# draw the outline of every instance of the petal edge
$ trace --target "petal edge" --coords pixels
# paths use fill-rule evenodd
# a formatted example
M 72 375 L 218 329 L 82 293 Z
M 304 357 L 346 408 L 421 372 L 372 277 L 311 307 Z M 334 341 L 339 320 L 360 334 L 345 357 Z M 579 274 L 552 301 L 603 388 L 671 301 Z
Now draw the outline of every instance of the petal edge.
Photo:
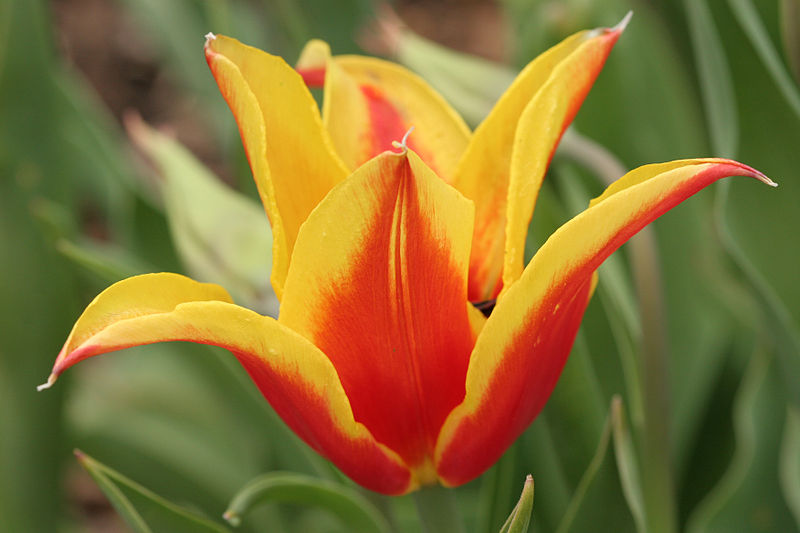
M 151 274 L 120 281 L 99 295 L 79 320 L 54 366 L 53 375 L 57 376 L 71 365 L 89 357 L 134 346 L 171 341 L 185 341 L 220 346 L 232 352 L 246 369 L 261 392 L 288 426 L 316 451 L 329 459 L 351 478 L 371 490 L 388 494 L 400 494 L 414 489 L 419 483 L 396 454 L 376 441 L 368 429 L 354 420 L 351 407 L 337 374 L 327 357 L 307 340 L 274 320 L 223 300 L 197 301 L 191 297 L 204 297 L 209 290 L 213 296 L 225 296 L 217 286 L 200 284 L 176 274 Z M 159 291 L 168 290 L 170 285 L 182 287 L 183 302 L 173 297 L 168 303 Z

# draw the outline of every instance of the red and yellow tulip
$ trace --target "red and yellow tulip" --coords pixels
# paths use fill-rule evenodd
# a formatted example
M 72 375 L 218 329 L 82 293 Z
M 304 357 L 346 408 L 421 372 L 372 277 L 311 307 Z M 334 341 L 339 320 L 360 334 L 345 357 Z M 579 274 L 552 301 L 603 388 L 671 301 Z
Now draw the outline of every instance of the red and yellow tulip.
M 281 418 L 307 443 L 362 486 L 387 494 L 402 494 L 428 484 L 460 485 L 474 478 L 491 466 L 543 408 L 562 370 L 594 286 L 596 269 L 615 249 L 652 220 L 720 177 L 744 174 L 772 184 L 763 174 L 736 161 L 700 158 L 641 167 L 625 175 L 581 213 L 555 232 L 526 266 L 523 260 L 524 242 L 541 181 L 559 139 L 577 111 L 624 27 L 576 33 L 534 60 L 522 72 L 481 125 L 472 133 L 444 100 L 415 75 L 396 65 L 372 58 L 331 55 L 325 43 L 310 42 L 295 70 L 281 59 L 223 36 L 209 36 L 205 49 L 208 64 L 236 118 L 257 185 L 274 233 L 272 284 L 282 303 L 277 321 L 233 304 L 224 288 L 168 273 L 143 275 L 121 281 L 99 294 L 79 319 L 57 358 L 48 386 L 67 368 L 85 358 L 132 346 L 168 341 L 188 341 L 223 346 L 236 356 Z M 321 114 L 306 84 L 325 86 Z M 486 317 L 473 303 L 497 299 L 493 310 Z M 397 143 L 412 125 L 416 128 L 406 143 Z

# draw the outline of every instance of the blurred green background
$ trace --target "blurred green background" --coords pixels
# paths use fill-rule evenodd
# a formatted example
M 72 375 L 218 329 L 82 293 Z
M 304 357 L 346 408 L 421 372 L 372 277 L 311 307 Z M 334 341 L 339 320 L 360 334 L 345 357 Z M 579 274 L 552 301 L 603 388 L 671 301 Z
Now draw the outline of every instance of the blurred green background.
M 284 428 L 233 358 L 222 352 L 195 345 L 157 345 L 91 361 L 68 372 L 50 392 L 36 394 L 74 321 L 95 294 L 118 279 L 140 272 L 177 271 L 227 286 L 244 305 L 275 313 L 263 266 L 269 264 L 269 235 L 234 122 L 205 64 L 202 49 L 205 32 L 224 33 L 294 61 L 307 38 L 330 41 L 334 53 L 390 52 L 435 84 L 475 125 L 511 75 L 542 51 L 578 29 L 615 25 L 631 8 L 635 14 L 586 101 L 542 191 L 528 242 L 531 254 L 553 229 L 584 208 L 615 170 L 681 157 L 729 156 L 761 170 L 781 185 L 777 190 L 736 178 L 709 188 L 658 220 L 649 232 L 608 260 L 564 374 L 542 415 L 488 474 L 454 492 L 468 532 L 497 531 L 514 505 L 528 472 L 537 484 L 531 531 L 785 532 L 800 531 L 800 178 L 797 171 L 800 142 L 800 0 L 473 0 L 397 1 L 392 6 L 411 30 L 395 48 L 374 38 L 378 5 L 367 0 L 1 0 L 0 5 L 0 479 L 0 530 L 14 533 L 142 530 L 137 515 L 152 531 L 209 531 L 244 484 L 264 472 L 289 471 L 346 486 L 358 508 L 381 514 L 385 530 L 420 531 L 411 497 L 384 499 L 355 488 Z M 243 531 L 353 531 L 362 526 L 338 504 L 325 507 L 298 478 L 290 477 L 241 520 Z M 186 509 L 181 512 L 102 467 L 102 463 Z M 490 65 L 439 48 L 431 42 L 493 61 Z M 127 514 L 119 518 L 90 474 Z M 216 224 L 235 210 L 241 223 Z M 74 447 L 95 458 L 76 461 Z M 146 129 L 139 117 L 173 137 Z

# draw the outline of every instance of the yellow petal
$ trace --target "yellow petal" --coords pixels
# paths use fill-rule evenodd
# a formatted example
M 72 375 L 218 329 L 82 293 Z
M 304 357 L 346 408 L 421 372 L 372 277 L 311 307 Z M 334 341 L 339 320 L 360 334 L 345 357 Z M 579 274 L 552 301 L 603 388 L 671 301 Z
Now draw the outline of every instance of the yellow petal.
M 208 38 L 205 50 L 209 66 L 238 123 L 240 132 L 256 182 L 273 230 L 273 260 L 272 281 L 276 294 L 280 298 L 298 230 L 310 212 L 331 188 L 347 176 L 347 170 L 336 154 L 322 124 L 316 103 L 299 75 L 281 59 L 227 37 L 217 36 Z
M 516 279 L 521 271 L 524 248 L 525 230 L 530 219 L 538 190 L 555 146 L 583 100 L 623 27 L 579 32 L 539 56 L 524 69 L 475 132 L 456 172 L 454 187 L 476 203 L 476 218 L 471 261 L 470 282 L 470 300 L 475 301 L 490 299 L 498 295 L 505 262 L 508 282 Z M 508 229 L 510 239 L 507 245 L 506 234 Z M 506 251 L 510 255 L 504 260 Z
M 208 283 L 199 283 L 184 276 L 170 273 L 159 273 L 131 277 L 108 288 L 92 301 L 73 328 L 56 363 L 57 367 L 62 364 L 61 359 L 86 343 L 88 339 L 116 322 L 149 314 L 169 312 L 181 303 L 189 301 L 220 301 L 233 303 L 226 290 L 217 285 Z M 72 361 L 69 366 L 78 361 Z

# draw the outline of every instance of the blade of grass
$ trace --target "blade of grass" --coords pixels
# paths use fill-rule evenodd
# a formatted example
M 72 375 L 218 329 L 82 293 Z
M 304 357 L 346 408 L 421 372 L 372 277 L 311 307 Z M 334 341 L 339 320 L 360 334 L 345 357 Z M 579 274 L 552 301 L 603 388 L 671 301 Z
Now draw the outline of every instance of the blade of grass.
M 367 499 L 349 487 L 328 481 L 299 474 L 284 472 L 272 472 L 253 479 L 235 495 L 224 514 L 224 518 L 234 526 L 238 526 L 243 516 L 256 505 L 271 502 L 285 502 L 324 509 L 336 516 L 353 531 L 381 533 L 387 533 L 391 530 L 388 522 Z
M 789 399 L 796 407 L 800 407 L 800 337 L 800 333 L 789 312 L 781 299 L 752 262 L 733 236 L 726 217 L 726 209 L 729 187 L 728 181 L 719 184 L 716 200 L 715 217 L 720 237 L 727 251 L 745 276 L 764 313 L 764 323 L 772 338 L 782 367 L 782 374 Z
M 763 24 L 755 7 L 750 0 L 728 0 L 729 5 L 742 28 L 792 110 L 800 119 L 800 91 L 789 75 Z
M 534 502 L 534 482 L 532 476 L 528 474 L 520 498 L 506 521 L 500 530 L 500 533 L 527 533 L 531 518 L 531 514 Z
M 568 507 L 555 533 L 566 533 L 570 531 L 580 510 L 589 489 L 595 480 L 607 455 L 609 445 L 613 436 L 614 442 L 614 450 L 620 480 L 628 507 L 634 519 L 637 531 L 643 533 L 647 531 L 645 524 L 645 514 L 636 456 L 630 435 L 625 424 L 621 398 L 615 396 L 612 400 L 604 428 L 599 440 L 596 451 L 573 494 Z
M 637 529 L 640 533 L 646 533 L 648 530 L 646 526 L 644 502 L 636 451 L 631 434 L 626 421 L 624 407 L 620 398 L 615 396 L 612 400 L 611 409 L 611 422 L 615 456 L 620 477 L 620 481 L 627 503 L 635 522 Z
M 750 357 L 734 401 L 733 413 L 735 449 L 728 468 L 719 482 L 688 518 L 686 528 L 687 533 L 711 533 L 733 531 L 793 531 L 794 520 L 782 497 L 778 477 L 779 459 L 786 404 L 779 386 L 779 369 L 771 352 L 770 339 L 763 338 L 764 343 L 741 354 Z
M 120 515 L 131 528 L 138 533 L 149 533 L 161 531 L 169 531 L 173 533 L 182 533 L 208 532 L 223 533 L 228 531 L 226 528 L 188 511 L 168 501 L 142 486 L 80 451 L 76 449 L 75 454 L 79 461 L 94 479 Z
M 720 157 L 734 157 L 737 151 L 738 139 L 738 124 L 735 99 L 730 71 L 723 47 L 706 0 L 684 0 L 684 7 L 689 28 L 698 76 L 714 155 Z

